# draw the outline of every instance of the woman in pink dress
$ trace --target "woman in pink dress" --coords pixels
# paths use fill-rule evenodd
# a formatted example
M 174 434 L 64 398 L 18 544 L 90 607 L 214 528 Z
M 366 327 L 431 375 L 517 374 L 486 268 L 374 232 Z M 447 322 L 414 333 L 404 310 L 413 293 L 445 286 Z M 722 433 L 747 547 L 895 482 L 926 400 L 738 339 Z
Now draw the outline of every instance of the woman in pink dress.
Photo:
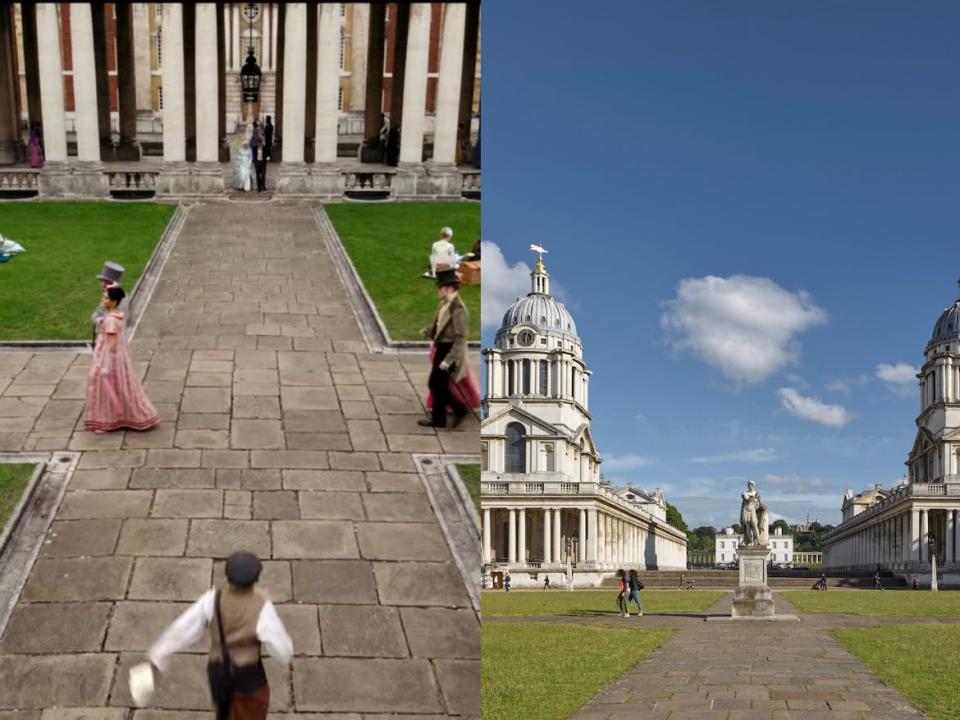
M 34 125 L 29 143 L 28 150 L 29 163 L 32 168 L 39 168 L 43 166 L 44 162 L 43 151 L 40 130 L 38 125 Z
M 117 285 L 106 289 L 103 302 L 107 312 L 99 322 L 92 366 L 88 377 L 85 428 L 98 434 L 121 428 L 130 428 L 136 430 L 145 430 L 159 424 L 160 417 L 147 396 L 133 367 L 124 329 L 124 313 L 118 310 L 118 306 L 125 296 L 124 290 Z
M 480 408 L 481 394 L 479 386 L 471 371 L 469 363 L 466 363 L 464 378 L 458 381 L 454 380 L 452 374 L 449 385 L 451 394 L 468 408 Z M 432 393 L 428 391 L 425 400 L 425 404 L 428 411 L 432 410 L 433 404 Z M 431 344 L 428 360 L 432 363 L 436 350 L 435 344 Z

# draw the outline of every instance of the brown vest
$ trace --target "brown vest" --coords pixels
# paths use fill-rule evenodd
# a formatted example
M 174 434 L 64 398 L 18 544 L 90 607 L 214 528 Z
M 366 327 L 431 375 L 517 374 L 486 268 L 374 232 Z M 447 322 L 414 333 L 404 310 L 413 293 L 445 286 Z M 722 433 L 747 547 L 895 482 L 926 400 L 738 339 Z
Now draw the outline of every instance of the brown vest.
M 257 626 L 261 610 L 268 599 L 255 589 L 244 590 L 228 587 L 219 591 L 220 611 L 224 626 L 227 649 L 233 664 L 238 667 L 256 664 L 260 659 L 260 643 L 257 637 Z M 221 660 L 220 629 L 215 605 L 211 622 L 209 626 L 211 643 L 210 660 L 214 662 Z

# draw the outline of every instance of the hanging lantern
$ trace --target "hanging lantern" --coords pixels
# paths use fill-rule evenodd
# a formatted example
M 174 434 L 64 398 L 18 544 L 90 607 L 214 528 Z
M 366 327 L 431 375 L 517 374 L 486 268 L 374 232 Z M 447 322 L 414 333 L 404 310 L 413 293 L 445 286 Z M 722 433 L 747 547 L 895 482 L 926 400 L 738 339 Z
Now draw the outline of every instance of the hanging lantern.
M 261 70 L 253 53 L 253 49 L 251 46 L 249 54 L 243 67 L 240 74 L 244 103 L 255 103 L 259 102 L 259 92 L 261 81 Z

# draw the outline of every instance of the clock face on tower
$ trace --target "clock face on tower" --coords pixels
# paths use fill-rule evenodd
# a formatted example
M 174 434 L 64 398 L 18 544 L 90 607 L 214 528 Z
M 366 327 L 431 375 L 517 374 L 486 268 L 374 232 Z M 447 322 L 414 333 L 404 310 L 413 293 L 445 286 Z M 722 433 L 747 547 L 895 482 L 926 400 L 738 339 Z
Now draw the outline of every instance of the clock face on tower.
M 518 341 L 521 346 L 528 347 L 532 345 L 534 341 L 534 335 L 532 331 L 528 330 L 524 330 L 519 333 L 518 337 Z

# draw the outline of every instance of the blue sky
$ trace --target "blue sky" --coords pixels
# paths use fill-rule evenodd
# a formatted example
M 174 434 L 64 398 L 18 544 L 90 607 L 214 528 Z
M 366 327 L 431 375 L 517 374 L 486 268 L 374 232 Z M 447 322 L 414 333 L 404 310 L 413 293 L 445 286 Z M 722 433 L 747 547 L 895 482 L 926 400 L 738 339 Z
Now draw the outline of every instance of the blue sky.
M 607 478 L 663 489 L 692 525 L 732 523 L 745 479 L 755 479 L 775 516 L 837 522 L 843 490 L 898 482 L 913 439 L 919 402 L 913 374 L 940 311 L 957 298 L 960 146 L 960 6 L 948 3 L 596 2 L 486 2 L 483 11 L 483 237 L 502 251 L 486 253 L 484 276 L 484 340 L 489 345 L 505 304 L 527 289 L 531 241 L 548 248 L 547 267 L 574 315 L 593 374 L 590 407 Z

